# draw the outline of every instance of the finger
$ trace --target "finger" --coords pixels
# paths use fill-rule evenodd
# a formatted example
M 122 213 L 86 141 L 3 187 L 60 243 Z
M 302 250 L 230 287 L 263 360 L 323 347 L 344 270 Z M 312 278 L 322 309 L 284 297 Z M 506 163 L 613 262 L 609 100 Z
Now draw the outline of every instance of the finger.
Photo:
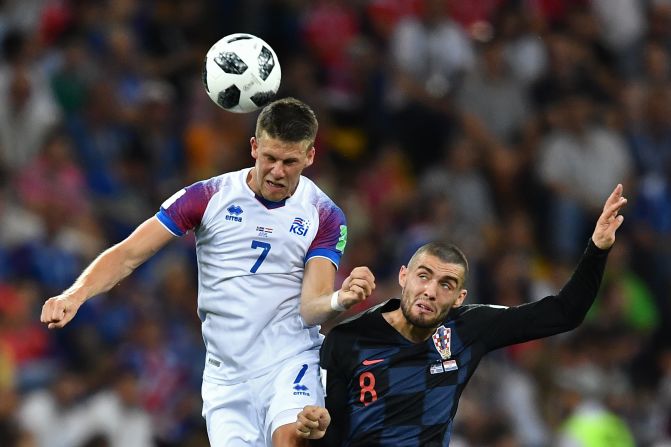
M 48 329 L 59 329 L 63 327 L 63 324 L 61 323 L 49 323 L 48 325 Z
M 363 300 L 367 296 L 364 288 L 356 284 L 352 284 L 354 285 L 351 285 L 349 291 L 355 294 L 356 294 L 356 298 Z
M 301 420 L 302 425 L 308 429 L 309 430 L 311 430 L 318 427 L 320 425 L 319 424 L 316 417 L 314 419 L 310 418 L 306 418 Z
M 61 316 L 61 318 L 57 321 L 53 321 L 52 323 L 56 326 L 53 328 L 62 328 L 70 322 L 74 317 L 75 313 L 73 312 L 64 312 Z
M 356 276 L 363 276 L 369 273 L 371 271 L 365 266 L 358 266 L 352 269 L 352 274 L 354 274 Z
M 362 272 L 361 278 L 366 280 L 373 283 L 375 278 L 372 272 L 367 268 Z
M 354 285 L 363 290 L 366 295 L 367 296 L 371 294 L 372 292 L 372 288 L 371 284 L 367 281 L 361 280 L 354 280 L 350 285 L 350 291 Z
M 617 202 L 620 197 L 622 196 L 623 188 L 622 184 L 617 184 L 616 186 L 609 196 L 606 202 L 606 203 L 613 202 Z
M 317 415 L 303 411 L 298 415 L 297 422 L 306 427 L 310 429 L 318 427 L 317 419 L 318 419 Z
M 330 416 L 328 412 L 329 411 L 324 411 L 321 415 L 320 413 L 319 422 L 319 430 L 324 431 L 327 429 L 330 424 L 331 420 Z
M 374 276 L 368 267 L 364 267 L 360 266 L 353 269 L 350 275 L 352 278 L 368 280 L 369 281 L 374 281 Z
M 66 312 L 65 306 L 61 303 L 57 303 L 52 307 L 51 320 L 49 321 L 56 322 L 61 321 Z
M 609 206 L 605 207 L 600 220 L 610 222 L 617 216 L 619 212 L 622 208 L 627 202 L 627 198 L 620 198 L 619 201 Z
M 622 208 L 629 201 L 624 197 L 619 197 L 618 200 L 608 205 L 604 208 L 604 211 L 609 212 L 615 212 Z
M 48 323 L 50 320 L 48 316 L 51 312 L 49 300 L 43 305 L 41 313 L 40 320 L 43 323 Z
M 298 436 L 303 438 L 307 438 L 311 435 L 311 430 L 310 430 L 305 427 L 298 424 L 296 424 L 296 432 Z
M 47 323 L 53 321 L 53 316 L 56 312 L 57 315 L 58 302 L 53 299 L 55 298 L 51 298 L 47 300 L 43 306 L 41 319 L 42 318 L 43 322 Z

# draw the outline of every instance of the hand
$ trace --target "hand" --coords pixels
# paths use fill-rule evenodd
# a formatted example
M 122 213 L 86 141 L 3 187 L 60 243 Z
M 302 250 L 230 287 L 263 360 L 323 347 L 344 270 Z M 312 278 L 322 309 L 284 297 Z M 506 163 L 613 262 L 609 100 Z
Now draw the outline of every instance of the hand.
M 323 438 L 331 420 L 329 413 L 326 408 L 317 406 L 308 405 L 297 415 L 296 430 L 299 437 L 307 439 L 319 439 Z
M 47 324 L 49 329 L 62 328 L 74 317 L 83 301 L 75 299 L 73 295 L 62 294 L 48 299 L 43 306 L 40 319 L 43 323 Z
M 347 309 L 363 301 L 369 296 L 370 296 L 375 288 L 375 278 L 371 271 L 366 267 L 359 266 L 353 269 L 349 276 L 344 280 L 338 295 L 338 302 Z
M 623 186 L 618 184 L 608 198 L 605 203 L 602 213 L 598 219 L 592 236 L 592 240 L 597 247 L 601 249 L 607 249 L 611 247 L 615 240 L 615 235 L 616 231 L 620 226 L 624 220 L 623 216 L 618 214 L 623 206 L 627 203 L 627 199 L 622 196 L 623 190 Z

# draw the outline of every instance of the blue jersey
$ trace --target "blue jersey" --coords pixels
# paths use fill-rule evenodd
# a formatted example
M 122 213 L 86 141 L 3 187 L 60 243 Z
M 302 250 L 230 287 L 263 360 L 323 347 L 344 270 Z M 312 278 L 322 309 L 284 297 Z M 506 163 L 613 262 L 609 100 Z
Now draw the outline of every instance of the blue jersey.
M 321 365 L 327 372 L 327 391 L 326 404 L 333 420 L 321 445 L 338 446 L 423 446 L 449 446 L 452 425 L 460 396 L 483 356 L 490 351 L 505 346 L 555 334 L 573 329 L 583 320 L 597 293 L 605 265 L 607 253 L 590 243 L 574 274 L 557 296 L 550 296 L 536 302 L 514 307 L 479 305 L 465 305 L 453 310 L 430 338 L 421 343 L 414 343 L 406 339 L 387 322 L 383 314 L 399 308 L 400 300 L 390 300 L 352 320 L 337 326 L 328 334 L 321 350 Z

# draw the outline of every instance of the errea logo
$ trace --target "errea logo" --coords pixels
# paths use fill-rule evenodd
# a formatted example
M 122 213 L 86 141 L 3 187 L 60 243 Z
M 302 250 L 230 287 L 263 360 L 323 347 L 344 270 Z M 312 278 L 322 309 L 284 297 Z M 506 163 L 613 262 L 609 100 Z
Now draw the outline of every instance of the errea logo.
M 310 392 L 309 388 L 305 385 L 300 383 L 308 369 L 308 364 L 303 364 L 301 369 L 297 375 L 293 383 L 293 395 L 310 396 Z
M 225 220 L 240 222 L 242 222 L 242 217 L 239 216 L 243 213 L 242 207 L 238 206 L 239 205 L 231 204 L 226 210 L 229 214 L 225 216 Z

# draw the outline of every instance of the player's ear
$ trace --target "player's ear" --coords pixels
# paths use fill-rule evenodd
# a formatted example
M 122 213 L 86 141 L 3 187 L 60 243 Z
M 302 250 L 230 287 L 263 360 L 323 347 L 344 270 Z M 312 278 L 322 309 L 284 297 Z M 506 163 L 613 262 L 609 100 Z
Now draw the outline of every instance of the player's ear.
M 400 269 L 398 278 L 400 287 L 404 288 L 406 283 L 408 271 L 407 267 L 403 265 Z
M 314 146 L 311 146 L 307 151 L 307 155 L 306 153 L 307 159 L 305 168 L 313 164 L 316 150 Z
M 462 304 L 465 300 L 468 292 L 467 289 L 461 289 L 458 297 L 455 301 L 453 307 L 458 307 L 462 305 Z
M 258 143 L 254 135 L 250 138 L 251 154 L 254 159 L 257 159 L 258 155 Z

